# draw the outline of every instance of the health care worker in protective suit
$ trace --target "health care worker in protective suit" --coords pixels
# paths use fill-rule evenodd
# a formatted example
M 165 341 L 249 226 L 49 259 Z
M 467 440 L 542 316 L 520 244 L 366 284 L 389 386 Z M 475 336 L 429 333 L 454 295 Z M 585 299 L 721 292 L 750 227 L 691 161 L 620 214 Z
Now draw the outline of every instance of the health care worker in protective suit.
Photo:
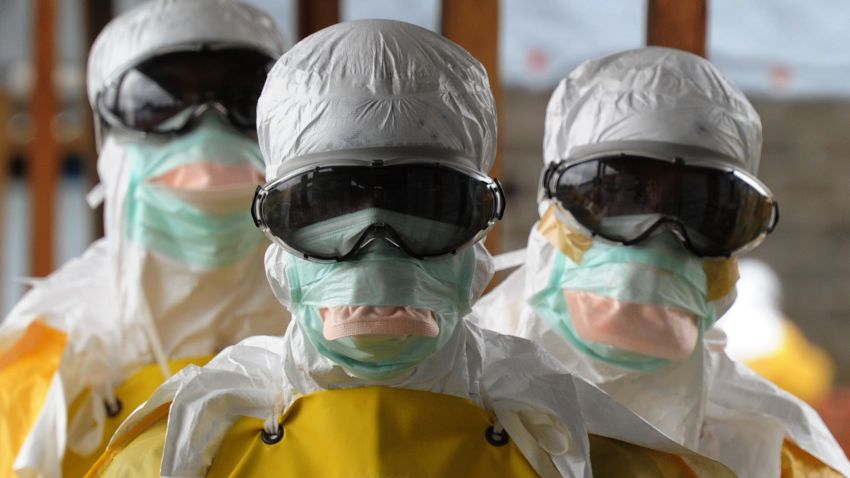
M 84 254 L 35 284 L 0 327 L 0 477 L 12 476 L 13 468 L 22 476 L 81 476 L 98 456 L 119 423 L 169 375 L 187 363 L 202 363 L 225 347 L 256 333 L 283 333 L 288 320 L 265 285 L 261 259 L 268 242 L 252 223 L 248 210 L 254 189 L 262 182 L 262 162 L 255 134 L 255 108 L 268 68 L 284 49 L 281 35 L 268 15 L 236 1 L 161 0 L 145 3 L 112 21 L 95 41 L 89 60 L 88 94 L 100 128 L 98 171 L 105 196 L 105 238 L 94 243 Z
M 755 178 L 761 147 L 761 120 L 743 94 L 706 60 L 685 52 L 663 48 L 643 48 L 584 63 L 559 84 L 548 104 L 544 145 L 545 166 L 539 201 L 541 220 L 532 228 L 524 265 L 475 307 L 483 326 L 535 340 L 575 372 L 593 382 L 685 446 L 722 461 L 742 477 L 831 476 L 850 473 L 849 463 L 815 412 L 805 404 L 727 357 L 722 334 L 710 327 L 735 298 L 736 255 L 755 246 L 776 226 L 778 207 L 769 190 Z
M 283 338 L 254 337 L 224 351 L 203 368 L 188 367 L 168 381 L 122 425 L 89 476 L 383 476 L 590 476 L 587 431 L 599 434 L 590 440 L 609 476 L 669 476 L 692 471 L 703 476 L 732 476 L 726 467 L 684 450 L 585 381 L 557 371 L 556 362 L 532 342 L 480 330 L 463 319 L 492 275 L 491 259 L 479 241 L 503 213 L 503 195 L 497 183 L 486 175 L 496 152 L 495 106 L 483 67 L 463 49 L 431 31 L 396 21 L 371 20 L 338 24 L 310 36 L 288 51 L 271 70 L 258 105 L 258 132 L 269 182 L 258 191 L 252 210 L 257 223 L 274 241 L 266 253 L 266 272 L 274 293 L 295 318 Z

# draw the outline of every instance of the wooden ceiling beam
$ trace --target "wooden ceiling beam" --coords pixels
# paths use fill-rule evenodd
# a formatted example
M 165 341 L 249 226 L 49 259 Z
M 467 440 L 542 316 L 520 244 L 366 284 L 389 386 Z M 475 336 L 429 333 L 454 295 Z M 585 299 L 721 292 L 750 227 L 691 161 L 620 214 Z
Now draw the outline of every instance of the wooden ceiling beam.
M 302 39 L 317 31 L 337 23 L 340 21 L 340 0 L 298 0 L 297 7 L 297 24 L 299 39 Z
M 54 253 L 56 194 L 58 188 L 59 168 L 58 147 L 52 130 L 53 120 L 57 111 L 57 101 L 53 78 L 56 48 L 55 26 L 56 22 L 56 0 L 36 0 L 33 33 L 34 37 L 35 79 L 31 102 L 34 121 L 34 136 L 30 152 L 29 182 L 31 202 L 31 274 L 35 276 L 47 276 L 54 268 Z

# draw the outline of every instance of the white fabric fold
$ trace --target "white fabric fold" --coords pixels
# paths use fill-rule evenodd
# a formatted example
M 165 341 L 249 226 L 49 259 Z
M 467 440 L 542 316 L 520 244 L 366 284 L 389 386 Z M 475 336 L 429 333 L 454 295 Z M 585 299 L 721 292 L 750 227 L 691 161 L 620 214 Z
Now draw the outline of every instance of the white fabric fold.
M 322 390 L 380 385 L 448 394 L 468 399 L 493 413 L 538 473 L 542 476 L 591 476 L 587 434 L 592 433 L 688 457 L 694 454 L 672 441 L 592 385 L 560 368 L 556 361 L 537 346 L 523 339 L 495 334 L 464 321 L 447 345 L 420 365 L 408 377 L 391 382 L 373 383 L 351 376 L 309 345 L 301 327 L 295 320 L 283 338 L 253 337 L 225 350 L 203 368 L 189 367 L 169 380 L 123 424 L 112 440 L 118 440 L 160 405 L 171 401 L 161 473 L 165 477 L 203 477 L 228 430 L 242 415 L 267 420 L 272 416 L 278 418 L 297 397 Z
M 730 359 L 725 352 L 725 335 L 717 328 L 708 331 L 701 346 L 702 351 L 687 361 L 650 374 L 629 371 L 597 362 L 584 355 L 556 332 L 525 302 L 542 288 L 551 270 L 553 248 L 535 229 L 530 236 L 525 263 L 476 304 L 471 317 L 481 327 L 530 339 L 551 353 L 568 369 L 589 380 L 688 448 L 715 459 L 728 466 L 742 478 L 778 478 L 780 471 L 780 451 L 786 438 L 838 472 L 850 477 L 850 462 L 821 419 L 810 406 L 759 376 L 743 365 Z

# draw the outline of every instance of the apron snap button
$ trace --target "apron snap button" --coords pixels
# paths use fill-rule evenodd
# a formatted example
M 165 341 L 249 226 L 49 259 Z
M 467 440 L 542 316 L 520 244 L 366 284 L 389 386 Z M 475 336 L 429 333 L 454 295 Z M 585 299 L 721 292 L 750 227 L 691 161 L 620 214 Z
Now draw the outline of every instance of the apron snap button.
M 114 404 L 110 404 L 109 401 L 104 401 L 104 405 L 106 410 L 107 415 L 111 418 L 113 418 L 117 416 L 121 413 L 123 406 L 122 402 L 116 397 Z
M 493 424 L 486 429 L 485 434 L 486 439 L 492 446 L 499 447 L 506 445 L 509 441 L 509 436 L 506 430 L 502 430 L 496 433 Z
M 284 431 L 281 425 L 279 425 L 277 431 L 271 434 L 264 429 L 261 432 L 261 438 L 263 442 L 269 445 L 275 444 L 279 442 L 283 437 Z

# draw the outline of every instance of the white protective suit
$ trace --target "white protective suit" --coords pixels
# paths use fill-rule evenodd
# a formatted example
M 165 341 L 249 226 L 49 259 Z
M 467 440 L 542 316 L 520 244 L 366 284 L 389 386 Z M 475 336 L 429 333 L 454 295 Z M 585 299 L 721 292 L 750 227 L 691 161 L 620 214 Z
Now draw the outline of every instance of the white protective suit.
M 148 251 L 127 240 L 124 233 L 128 182 L 132 163 L 125 145 L 144 140 L 137 136 L 122 137 L 107 130 L 100 146 L 98 170 L 105 197 L 105 238 L 95 242 L 81 257 L 69 262 L 45 279 L 36 280 L 33 287 L 4 320 L 0 329 L 0 371 L 10 365 L 2 360 L 3 353 L 15 345 L 33 323 L 41 322 L 66 337 L 66 347 L 39 416 L 16 457 L 14 467 L 21 476 L 59 476 L 66 447 L 80 455 L 94 454 L 103 437 L 104 402 L 115 402 L 114 390 L 141 366 L 158 363 L 164 370 L 170 360 L 211 355 L 250 335 L 283 333 L 288 319 L 266 286 L 261 264 L 267 241 L 263 240 L 254 252 L 238 262 L 219 269 L 191 268 Z M 112 21 L 98 37 L 91 51 L 88 69 L 88 93 L 92 106 L 107 82 L 139 60 L 156 54 L 160 50 L 208 42 L 225 43 L 256 49 L 276 58 L 285 50 L 282 37 L 269 16 L 252 7 L 232 0 L 157 0 L 143 4 Z M 80 404 L 78 416 L 65 419 L 70 403 L 87 393 L 84 403 Z M 250 201 L 250 191 L 244 199 L 246 214 Z M 12 470 L 0 470 L 2 477 Z M 192 243 L 177 246 L 191 248 Z
M 536 345 L 522 339 L 494 334 L 461 319 L 447 343 L 403 377 L 378 382 L 357 378 L 319 352 L 310 341 L 298 315 L 282 338 L 251 338 L 224 351 L 204 368 L 188 367 L 167 382 L 119 428 L 109 448 L 122 446 L 144 420 L 170 401 L 161 472 L 166 477 L 204 477 L 226 432 L 242 416 L 263 419 L 268 433 L 274 433 L 282 415 L 297 397 L 323 390 L 381 385 L 460 396 L 493 413 L 540 476 L 591 476 L 588 460 L 588 431 L 680 455 L 684 450 L 588 383 L 559 370 L 556 362 Z M 495 108 L 484 68 L 464 50 L 432 32 L 402 22 L 371 20 L 338 24 L 310 36 L 289 50 L 271 70 L 258 106 L 258 131 L 269 180 L 274 179 L 301 155 L 367 147 L 428 146 L 449 149 L 475 161 L 476 168 L 486 173 L 494 160 L 496 144 Z M 273 290 L 283 306 L 292 307 L 283 249 L 274 243 L 266 253 L 266 271 Z M 478 297 L 492 276 L 491 257 L 480 243 L 474 247 L 477 262 L 468 304 Z M 699 470 L 704 459 L 686 451 L 682 456 Z M 136 469 L 132 460 L 121 469 Z
M 743 477 L 779 477 L 783 442 L 786 438 L 838 472 L 850 475 L 850 464 L 814 410 L 728 357 L 724 351 L 725 337 L 718 329 L 709 330 L 689 359 L 649 372 L 633 371 L 600 362 L 580 352 L 533 310 L 528 301 L 546 286 L 552 273 L 556 249 L 539 231 L 538 223 L 532 228 L 523 265 L 476 305 L 474 315 L 482 319 L 478 325 L 533 340 L 558 358 L 569 369 L 591 381 L 682 444 L 724 463 Z M 761 151 L 761 125 L 759 117 L 744 95 L 707 61 L 689 53 L 650 46 L 583 63 L 556 87 L 547 109 L 544 154 L 546 164 L 570 158 L 578 147 L 600 152 L 630 150 L 664 153 L 696 147 L 720 153 L 730 166 L 755 175 Z M 719 317 L 734 299 L 734 287 L 728 294 L 712 302 Z M 550 200 L 540 200 L 541 215 L 553 204 Z M 556 216 L 570 214 L 557 208 Z

